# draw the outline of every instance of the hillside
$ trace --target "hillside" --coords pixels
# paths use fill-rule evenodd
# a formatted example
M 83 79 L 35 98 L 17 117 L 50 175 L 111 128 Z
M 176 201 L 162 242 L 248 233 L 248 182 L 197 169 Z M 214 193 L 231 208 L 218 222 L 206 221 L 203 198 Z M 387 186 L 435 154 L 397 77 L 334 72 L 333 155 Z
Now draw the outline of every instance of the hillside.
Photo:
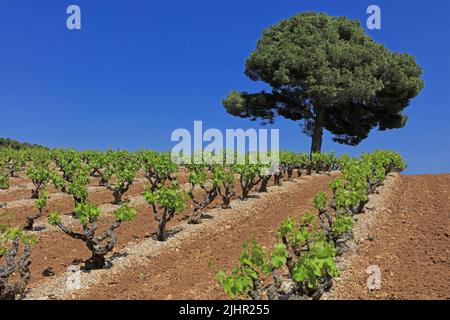
M 363 241 L 349 267 L 342 275 L 341 281 L 338 280 L 329 298 L 340 299 L 450 299 L 450 293 L 450 231 L 450 175 L 445 173 L 440 175 L 401 175 L 391 184 L 391 188 L 383 194 L 384 202 L 380 207 L 370 228 L 369 240 Z M 381 289 L 370 292 L 365 285 L 369 275 L 366 271 L 370 265 L 376 265 L 380 268 L 381 276 Z
M 387 188 L 382 188 L 379 193 L 371 196 L 373 200 L 355 227 L 362 229 L 368 218 L 373 219 L 371 225 L 362 232 L 358 230 L 361 237 L 364 233 L 364 239 L 357 239 L 352 261 L 346 255 L 340 265 L 348 265 L 348 269 L 342 272 L 342 281 L 337 280 L 329 298 L 336 299 L 449 299 L 450 283 L 444 279 L 450 279 L 450 237 L 450 221 L 448 215 L 450 211 L 450 175 L 423 175 L 419 176 L 393 175 L 387 182 Z M 246 208 L 237 216 L 246 223 L 225 223 L 221 226 L 210 230 L 191 240 L 174 244 L 172 248 L 157 258 L 148 258 L 142 263 L 112 275 L 109 279 L 77 294 L 77 299 L 226 299 L 222 289 L 216 283 L 213 270 L 208 264 L 208 259 L 221 266 L 231 266 L 238 258 L 241 242 L 255 237 L 269 247 L 274 243 L 273 225 L 279 224 L 288 212 L 299 213 L 308 208 L 305 204 L 309 204 L 315 192 L 327 184 L 327 177 L 307 181 L 297 182 L 284 192 L 271 194 L 270 199 L 256 200 L 251 211 L 252 218 L 245 217 Z M 369 276 L 365 271 L 369 265 L 378 265 L 381 270 L 381 289 L 370 292 L 367 290 L 366 283 Z M 141 275 L 154 281 L 144 281 Z M 181 269 L 183 274 L 190 277 L 180 276 Z
M 24 259 L 29 259 L 26 299 L 225 299 L 238 297 L 227 289 L 229 282 L 240 279 L 239 272 L 255 262 L 273 271 L 251 277 L 264 286 L 248 287 L 262 292 L 257 298 L 302 299 L 448 299 L 450 295 L 449 277 L 450 235 L 450 175 L 403 175 L 399 173 L 406 165 L 398 153 L 380 150 L 360 158 L 336 157 L 332 154 L 315 154 L 311 158 L 305 153 L 282 152 L 280 170 L 266 176 L 261 176 L 261 168 L 254 164 L 228 166 L 215 164 L 212 168 L 174 165 L 167 154 L 144 151 L 77 152 L 72 150 L 27 150 L 19 152 L 1 148 L 5 160 L 0 189 L 0 233 L 4 238 L 17 236 L 28 247 Z M 321 284 L 311 287 L 319 293 L 313 296 L 292 285 L 296 283 L 304 287 L 310 281 L 291 277 L 290 261 L 297 258 L 293 273 L 307 263 L 306 275 L 321 276 Z M 7 247 L 0 246 L 0 264 L 12 260 L 1 254 L 7 250 L 15 256 L 19 242 L 4 242 Z M 74 273 L 77 286 L 67 285 L 68 275 Z M 243 291 L 238 298 L 254 298 L 248 291 Z M 96 265 L 92 264 L 94 253 L 103 259 Z M 242 252 L 242 244 L 253 239 L 251 243 Z M 236 260 L 246 265 L 233 269 Z M 161 179 L 154 191 L 150 191 L 156 180 Z M 209 195 L 222 194 L 219 199 Z M 97 240 L 95 246 L 87 242 Z
M 13 149 L 20 150 L 18 149 L 37 148 L 41 148 L 48 149 L 45 147 L 40 145 L 27 143 L 20 142 L 12 139 L 6 138 L 0 138 L 0 147 L 9 147 Z

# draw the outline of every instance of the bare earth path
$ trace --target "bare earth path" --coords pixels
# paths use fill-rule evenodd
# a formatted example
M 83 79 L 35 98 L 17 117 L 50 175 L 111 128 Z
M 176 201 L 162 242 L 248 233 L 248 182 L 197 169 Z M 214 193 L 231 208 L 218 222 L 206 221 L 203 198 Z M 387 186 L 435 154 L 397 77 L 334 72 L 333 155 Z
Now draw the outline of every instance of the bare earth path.
M 391 193 L 384 208 L 380 211 L 372 228 L 373 241 L 365 241 L 361 246 L 351 268 L 343 275 L 344 279 L 333 290 L 332 295 L 328 298 L 341 299 L 450 299 L 450 174 L 439 175 L 401 176 L 396 183 L 396 191 Z M 380 268 L 382 281 L 380 290 L 369 292 L 366 286 L 368 275 L 365 270 L 371 265 L 376 265 Z
M 156 258 L 148 257 L 147 262 L 130 267 L 124 272 L 111 276 L 86 290 L 74 293 L 70 298 L 83 299 L 221 299 L 226 297 L 214 278 L 214 273 L 209 264 L 210 260 L 219 267 L 229 269 L 237 260 L 244 242 L 255 238 L 269 248 L 275 244 L 277 226 L 288 216 L 298 216 L 303 212 L 312 209 L 312 200 L 317 192 L 328 189 L 328 184 L 333 177 L 327 176 L 303 177 L 285 188 L 285 192 L 271 192 L 263 197 L 234 209 L 236 214 L 230 214 L 234 217 L 215 224 L 213 228 L 184 240 L 179 246 L 162 252 Z
M 450 174 L 444 175 L 398 176 L 389 188 L 381 191 L 382 206 L 368 209 L 368 213 L 377 212 L 370 224 L 369 239 L 360 242 L 356 255 L 342 275 L 342 281 L 338 281 L 327 299 L 450 299 Z M 104 273 L 101 279 L 88 287 L 72 293 L 65 297 L 71 299 L 227 299 L 222 290 L 216 282 L 209 261 L 220 267 L 229 270 L 238 258 L 243 242 L 255 238 L 268 248 L 272 247 L 276 240 L 276 227 L 288 216 L 298 216 L 303 212 L 312 209 L 312 200 L 317 191 L 328 190 L 328 182 L 333 178 L 328 176 L 303 177 L 285 186 L 282 192 L 274 190 L 254 200 L 243 202 L 225 213 L 224 219 L 212 220 L 208 226 L 159 252 L 157 256 L 148 256 L 124 269 Z M 366 287 L 367 276 L 366 268 L 375 264 L 381 269 L 382 285 L 380 290 L 369 292 Z

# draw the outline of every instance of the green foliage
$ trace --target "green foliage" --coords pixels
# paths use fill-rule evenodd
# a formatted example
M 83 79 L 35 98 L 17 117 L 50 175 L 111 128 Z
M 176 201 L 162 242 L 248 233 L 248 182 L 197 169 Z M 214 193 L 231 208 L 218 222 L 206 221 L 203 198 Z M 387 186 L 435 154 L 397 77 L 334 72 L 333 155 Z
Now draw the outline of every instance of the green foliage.
M 114 151 L 116 152 L 109 151 L 107 154 L 108 163 L 113 170 L 114 174 L 118 181 L 116 184 L 123 182 L 132 182 L 135 176 L 136 171 L 139 169 L 139 164 L 138 160 L 137 155 L 131 154 L 125 151 Z
M 37 237 L 33 235 L 27 234 L 17 227 L 13 228 L 4 225 L 0 225 L 0 259 L 8 252 L 8 243 L 17 239 L 19 239 L 23 244 L 28 245 L 34 245 L 37 241 Z
M 4 138 L 0 138 L 0 148 L 4 148 L 5 147 L 10 148 L 15 150 L 28 149 L 46 149 L 46 148 L 40 145 L 35 144 L 23 143 L 20 142 L 12 139 Z
M 27 172 L 27 176 L 35 183 L 39 183 L 43 184 L 49 181 L 51 176 L 51 174 L 47 166 L 40 166 L 38 165 L 28 168 Z
M 288 255 L 288 252 L 285 245 L 283 243 L 279 243 L 274 246 L 274 251 L 270 259 L 272 266 L 277 269 L 282 267 L 282 266 L 286 264 Z
M 130 153 L 126 151 L 115 151 L 109 150 L 106 154 L 106 166 L 100 174 L 101 178 L 101 184 L 105 186 L 114 193 L 114 204 L 120 204 L 122 201 L 122 197 L 132 184 L 136 174 L 140 167 L 140 155 L 137 153 Z
M 229 184 L 234 185 L 235 181 L 235 177 L 232 171 L 228 169 L 223 166 L 214 166 L 213 171 L 213 176 L 212 180 L 214 186 L 219 186 Z
M 300 218 L 300 226 L 303 227 L 312 227 L 313 229 L 317 227 L 317 216 L 310 212 L 306 212 L 302 214 Z
M 257 282 L 260 278 L 259 272 L 267 274 L 270 272 L 270 267 L 267 258 L 267 254 L 260 244 L 259 245 L 255 239 L 254 241 L 244 243 L 242 252 L 239 258 L 239 264 L 232 268 L 231 274 L 229 275 L 224 271 L 218 271 L 216 274 L 216 278 L 223 288 L 226 294 L 231 298 L 235 298 L 242 295 L 248 295 L 255 287 Z
M 171 185 L 172 186 L 159 188 L 156 191 L 146 190 L 144 194 L 144 197 L 147 202 L 152 205 L 156 205 L 157 204 L 164 208 L 172 210 L 175 212 L 180 212 L 185 209 L 186 205 L 185 200 L 186 202 L 186 194 L 180 190 L 179 186 L 175 184 Z
M 48 199 L 49 199 L 49 195 L 47 191 L 44 190 L 40 192 L 39 197 L 36 201 L 35 204 L 36 208 L 40 210 L 44 209 L 47 205 Z
M 304 153 L 299 153 L 288 151 L 281 151 L 279 154 L 280 159 L 280 163 L 285 167 L 305 168 L 310 164 L 310 160 L 308 154 Z
M 55 162 L 59 167 L 63 174 L 63 178 L 67 183 L 71 183 L 79 176 L 87 173 L 88 169 L 84 167 L 81 153 L 77 153 L 75 150 L 70 149 L 66 150 L 61 150 L 59 149 L 54 151 L 52 155 Z
M 329 153 L 319 152 L 315 152 L 310 155 L 310 160 L 312 168 L 314 168 L 317 172 L 324 171 L 329 171 L 337 166 L 338 161 L 333 152 Z
M 75 213 L 75 217 L 79 220 L 81 224 L 85 225 L 92 222 L 97 220 L 100 215 L 100 209 L 94 205 L 90 203 L 81 203 L 76 205 L 74 212 Z
M 293 270 L 293 280 L 299 282 L 306 282 L 309 288 L 314 288 L 319 283 L 321 279 L 327 276 L 332 277 L 338 276 L 338 272 L 335 260 L 336 251 L 332 243 L 324 240 L 318 240 L 309 245 L 309 250 L 302 254 Z
M 337 157 L 337 161 L 339 168 L 343 169 L 351 159 L 349 155 L 345 154 L 343 155 L 338 158 Z
M 132 208 L 131 208 L 126 204 L 124 205 L 123 205 L 118 209 L 114 211 L 114 215 L 116 219 L 116 221 L 118 221 L 122 222 L 135 220 L 137 213 L 136 209 Z
M 242 180 L 247 181 L 245 182 L 250 181 L 258 176 L 261 168 L 261 166 L 257 164 L 238 164 L 233 166 L 233 168 L 234 172 L 240 174 L 242 178 Z
M 119 228 L 122 222 L 134 220 L 136 217 L 136 209 L 131 208 L 127 205 L 123 205 L 114 211 L 115 221 L 111 223 L 102 234 L 95 236 L 95 233 L 98 231 L 97 224 L 100 214 L 100 209 L 89 202 L 76 204 L 74 212 L 75 216 L 83 226 L 81 233 L 70 229 L 61 222 L 61 218 L 56 212 L 51 214 L 48 218 L 49 224 L 56 225 L 67 235 L 75 239 L 83 241 L 91 252 L 92 255 L 90 259 L 86 262 L 85 267 L 89 269 L 100 269 L 105 267 L 106 263 L 105 257 L 107 253 L 112 251 L 117 240 L 117 237 L 114 232 L 118 228 Z
M 290 243 L 297 248 L 303 246 L 312 236 L 309 220 L 304 218 L 301 222 L 300 226 L 298 226 L 294 218 L 288 218 L 281 224 L 278 230 L 278 238 L 282 240 L 286 243 Z
M 0 189 L 5 190 L 9 189 L 9 179 L 7 175 L 0 172 Z
M 375 190 L 372 189 L 382 184 L 387 174 L 393 171 L 401 171 L 407 166 L 398 153 L 389 151 L 376 151 L 376 152 L 362 155 L 361 159 L 348 159 L 342 169 L 343 178 L 333 180 L 330 185 L 333 191 L 333 204 L 339 212 L 356 214 L 355 210 L 368 200 L 368 194 Z
M 344 215 L 338 215 L 332 225 L 332 231 L 334 235 L 339 236 L 343 235 L 343 234 L 352 230 L 353 226 L 353 217 L 350 215 L 342 214 Z
M 324 210 L 327 208 L 328 204 L 327 196 L 325 192 L 321 191 L 314 197 L 313 202 L 315 206 L 318 210 Z
M 105 167 L 107 162 L 107 158 L 106 155 L 100 152 L 92 151 L 85 151 L 82 155 L 89 169 L 90 175 L 94 176 L 95 174 L 99 175 L 101 173 L 101 169 Z
M 356 206 L 362 202 L 367 200 L 367 195 L 365 191 L 362 190 L 364 189 L 359 188 L 355 190 L 347 190 L 343 188 L 340 188 L 336 190 L 333 200 L 334 198 L 334 203 L 337 208 L 347 210 L 347 208 L 353 207 Z
M 48 223 L 51 225 L 55 226 L 60 224 L 61 223 L 61 219 L 60 215 L 56 212 L 52 212 L 48 217 Z
M 71 183 L 68 188 L 68 194 L 72 195 L 75 200 L 75 202 L 79 203 L 83 203 L 87 201 L 88 195 L 88 190 L 86 185 L 78 181 Z
M 50 178 L 51 182 L 55 188 L 59 189 L 63 189 L 66 185 L 66 183 L 63 177 L 61 177 L 58 173 L 53 171 L 51 174 Z
M 166 153 L 160 153 L 149 151 L 139 153 L 140 160 L 145 173 L 147 178 L 151 182 L 153 191 L 158 187 L 162 187 L 165 181 L 172 179 L 172 174 L 176 172 L 178 168 L 176 164 L 171 161 L 170 154 Z
M 340 143 L 355 145 L 365 139 L 373 128 L 381 130 L 400 128 L 406 124 L 407 119 L 403 112 L 410 102 L 423 89 L 422 71 L 411 56 L 404 54 L 392 53 L 384 46 L 373 41 L 356 20 L 350 20 L 344 17 L 334 17 L 321 13 L 306 12 L 286 19 L 266 29 L 254 50 L 247 59 L 245 73 L 251 80 L 266 82 L 271 88 L 270 92 L 263 91 L 255 93 L 232 91 L 223 102 L 224 107 L 232 115 L 253 120 L 260 119 L 265 123 L 274 121 L 277 115 L 296 121 L 302 121 L 305 133 L 311 137 L 319 128 L 320 141 L 323 127 L 334 135 L 333 140 Z
M 90 181 L 89 176 L 89 168 L 80 164 L 77 166 L 73 166 L 78 168 L 70 174 L 70 176 L 64 183 L 66 186 L 66 192 L 73 197 L 75 203 L 85 203 L 88 198 L 88 186 Z
M 330 186 L 334 194 L 336 191 L 337 190 L 343 188 L 345 186 L 344 181 L 340 178 L 336 178 L 338 179 L 335 179 L 330 182 Z
M 332 207 L 336 209 L 334 217 L 328 211 L 328 200 L 325 192 L 319 192 L 312 201 L 319 212 L 319 217 L 309 212 L 302 215 L 298 224 L 294 218 L 288 218 L 282 222 L 278 229 L 278 242 L 270 255 L 264 253 L 257 264 L 241 259 L 239 264 L 233 268 L 230 275 L 223 271 L 217 272 L 217 278 L 227 294 L 232 298 L 249 294 L 254 290 L 262 290 L 258 285 L 263 277 L 272 274 L 275 284 L 283 280 L 274 276 L 277 270 L 289 270 L 288 278 L 297 283 L 296 288 L 301 288 L 305 286 L 314 292 L 320 285 L 329 286 L 331 279 L 339 274 L 337 269 L 335 257 L 337 253 L 335 243 L 346 233 L 351 231 L 353 227 L 353 218 L 351 214 L 358 213 L 354 210 L 364 205 L 371 190 L 370 186 L 376 181 L 376 185 L 382 183 L 388 173 L 392 171 L 400 171 L 407 166 L 396 152 L 377 151 L 371 154 L 365 154 L 359 159 L 352 159 L 346 156 L 337 158 L 332 155 L 325 157 L 319 154 L 314 154 L 311 161 L 315 167 L 326 168 L 336 166 L 342 168 L 342 178 L 334 179 L 330 184 L 333 194 Z M 296 165 L 293 154 L 285 153 L 283 157 L 283 166 Z M 247 244 L 241 257 L 248 257 Z M 258 242 L 253 242 L 253 246 L 259 247 Z
M 268 277 L 278 274 L 297 282 L 297 288 L 307 286 L 312 289 L 337 275 L 334 259 L 336 252 L 334 245 L 341 236 L 352 230 L 354 214 L 364 206 L 369 194 L 382 184 L 388 173 L 405 169 L 406 164 L 398 153 L 390 151 L 379 151 L 363 155 L 358 159 L 342 156 L 338 158 L 332 153 L 313 153 L 310 158 L 307 154 L 284 151 L 280 154 L 281 172 L 297 169 L 308 169 L 322 171 L 341 169 L 343 175 L 329 183 L 334 195 L 330 205 L 325 192 L 319 192 L 314 199 L 314 206 L 322 212 L 319 217 L 309 212 L 302 215 L 298 221 L 293 218 L 286 219 L 278 228 L 276 245 L 268 252 L 255 241 L 245 244 L 238 264 L 228 273 L 219 270 L 216 277 L 231 297 L 252 294 L 261 289 L 261 283 Z M 115 220 L 101 236 L 92 238 L 100 212 L 99 208 L 87 201 L 89 176 L 94 169 L 111 190 L 125 190 L 133 181 L 138 168 L 143 168 L 151 183 L 151 188 L 145 191 L 144 198 L 153 208 L 158 223 L 157 240 L 165 239 L 165 223 L 173 217 L 174 213 L 182 211 L 186 206 L 187 197 L 174 180 L 167 188 L 164 183 L 172 180 L 172 174 L 176 173 L 178 167 L 171 162 L 169 155 L 150 152 L 129 153 L 124 151 L 92 152 L 77 152 L 73 150 L 30 150 L 18 152 L 0 148 L 0 173 L 5 172 L 6 182 L 10 171 L 17 171 L 27 167 L 27 174 L 40 191 L 36 198 L 36 207 L 41 210 L 47 206 L 49 196 L 44 186 L 50 181 L 57 187 L 72 195 L 76 203 L 74 214 L 83 226 L 83 233 L 78 233 L 63 226 L 59 215 L 55 211 L 48 216 L 48 223 L 56 225 L 69 236 L 89 242 L 88 248 L 93 248 L 93 257 L 102 257 L 114 247 L 115 238 L 113 232 L 124 221 L 135 220 L 137 211 L 125 204 L 114 211 Z M 241 185 L 249 190 L 260 180 L 265 165 L 248 163 L 253 154 L 233 155 L 237 158 L 243 158 L 248 162 L 237 165 L 189 165 L 189 181 L 207 190 L 212 182 L 212 189 L 222 195 L 222 190 L 230 199 L 234 194 L 235 174 L 239 175 Z M 1 226 L 0 231 L 0 256 L 5 253 L 8 242 L 18 238 L 25 243 L 33 243 L 34 239 L 18 229 Z M 324 215 L 329 213 L 328 207 L 336 210 L 324 219 Z M 99 244 L 106 239 L 110 239 L 104 248 Z
M 189 167 L 188 165 L 189 172 L 188 181 L 193 185 L 199 185 L 201 186 L 205 184 L 207 180 L 206 168 L 202 165 L 190 165 Z
M 337 271 L 334 259 L 336 253 L 333 243 L 324 240 L 322 232 L 317 229 L 317 217 L 309 213 L 304 213 L 301 218 L 298 227 L 293 218 L 289 218 L 278 228 L 278 235 L 281 239 L 283 243 L 278 244 L 275 249 L 278 264 L 274 264 L 275 269 L 281 267 L 281 261 L 286 261 L 283 257 L 287 256 L 286 246 L 294 248 L 298 258 L 293 269 L 292 278 L 294 281 L 307 283 L 308 287 L 312 288 L 316 286 L 319 280 L 327 276 L 334 277 L 337 275 Z
M 259 181 L 261 170 L 265 167 L 260 164 L 252 164 L 248 162 L 244 164 L 239 164 L 233 165 L 233 172 L 234 172 L 240 175 L 240 183 L 242 190 L 242 198 L 246 198 L 251 190 Z
M 280 226 L 278 230 L 278 236 L 280 240 L 274 247 L 270 256 L 256 241 L 245 243 L 239 259 L 239 264 L 233 267 L 229 275 L 224 271 L 217 272 L 215 276 L 231 299 L 244 295 L 249 295 L 251 291 L 256 289 L 262 278 L 270 275 L 272 271 L 280 270 L 288 266 L 289 258 L 293 264 L 290 269 L 290 276 L 293 281 L 304 284 L 309 288 L 314 288 L 323 281 L 338 275 L 335 259 L 336 252 L 333 243 L 325 240 L 323 234 L 315 229 L 317 218 L 310 213 L 305 213 L 302 217 L 298 226 L 293 218 L 286 219 Z M 289 250 L 293 251 L 294 257 L 289 257 Z

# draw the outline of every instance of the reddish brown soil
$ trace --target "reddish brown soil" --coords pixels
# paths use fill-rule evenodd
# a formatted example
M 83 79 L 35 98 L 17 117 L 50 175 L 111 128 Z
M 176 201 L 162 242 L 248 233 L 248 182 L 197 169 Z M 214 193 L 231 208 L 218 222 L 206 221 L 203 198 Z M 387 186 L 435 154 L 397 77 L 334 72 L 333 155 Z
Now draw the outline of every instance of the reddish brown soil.
M 352 273 L 351 279 L 339 286 L 337 297 L 341 299 L 450 299 L 450 175 L 424 175 L 422 176 L 400 176 L 397 188 L 398 192 L 389 196 L 386 208 L 382 208 L 373 226 L 372 241 L 367 241 L 362 244 L 350 272 Z M 267 202 L 259 203 L 252 218 L 232 223 L 225 233 L 219 229 L 217 233 L 203 234 L 183 243 L 177 250 L 164 252 L 155 259 L 149 259 L 147 264 L 131 268 L 124 274 L 115 275 L 112 279 L 91 288 L 74 297 L 80 299 L 221 299 L 226 298 L 214 279 L 214 273 L 208 263 L 211 259 L 215 265 L 228 269 L 234 264 L 241 250 L 241 243 L 254 237 L 268 247 L 274 244 L 276 226 L 287 216 L 299 213 L 310 208 L 311 200 L 315 193 L 323 189 L 328 177 L 319 177 L 282 196 Z M 369 293 L 366 288 L 366 268 L 374 264 L 379 265 L 382 273 L 382 290 Z
M 303 183 L 296 182 L 296 186 L 281 194 L 275 193 L 269 194 L 268 198 L 255 200 L 251 210 L 251 217 L 238 218 L 224 226 L 217 226 L 211 231 L 199 234 L 184 242 L 177 248 L 170 251 L 166 250 L 153 259 L 149 258 L 147 264 L 129 268 L 126 273 L 119 273 L 107 282 L 103 282 L 75 297 L 81 299 L 222 299 L 226 297 L 214 278 L 214 272 L 209 265 L 209 261 L 222 268 L 231 268 L 239 256 L 243 242 L 255 238 L 268 248 L 274 245 L 276 240 L 276 228 L 287 216 L 298 216 L 302 213 L 312 208 L 312 199 L 318 191 L 326 189 L 331 177 L 327 176 L 316 176 Z
M 57 275 L 65 271 L 70 264 L 87 260 L 91 255 L 82 241 L 72 239 L 58 230 L 38 233 L 38 242 L 32 250 L 30 271 L 32 275 L 28 286 L 31 288 L 46 280 L 48 271 Z M 145 204 L 135 207 L 138 213 L 135 221 L 123 223 L 117 231 L 118 241 L 114 251 L 118 252 L 131 242 L 141 240 L 152 235 L 156 230 L 157 223 L 153 218 L 150 207 Z M 36 214 L 37 210 L 34 205 L 34 201 L 28 202 L 13 209 L 0 208 L 0 222 L 5 223 L 10 217 L 14 225 L 23 225 L 26 217 L 31 214 Z M 49 205 L 41 219 L 36 221 L 37 226 L 41 220 L 46 219 L 46 215 L 56 209 L 63 214 L 70 214 L 73 210 L 73 199 L 69 196 L 63 193 L 62 196 L 49 201 Z M 89 193 L 89 200 L 98 205 L 111 202 L 113 198 L 110 191 L 103 187 L 99 187 Z M 191 201 L 188 201 L 187 208 L 168 223 L 167 230 L 177 229 L 181 223 L 187 219 L 192 213 Z M 123 199 L 143 194 L 146 183 L 134 183 Z M 111 221 L 112 217 L 109 215 L 101 218 L 98 233 L 105 229 L 107 225 L 105 221 Z M 222 203 L 218 197 L 208 208 L 216 207 Z M 179 177 L 180 183 L 187 180 L 182 171 Z M 237 196 L 242 194 L 237 182 L 236 187 Z M 268 185 L 273 185 L 273 178 Z M 20 178 L 22 183 L 24 178 Z
M 0 203 L 4 203 L 14 201 L 27 199 L 31 199 L 33 185 L 31 180 L 27 178 L 25 173 L 21 173 L 16 176 L 9 178 L 9 184 L 10 188 L 6 190 L 0 190 Z M 142 191 L 144 186 L 150 185 L 146 181 L 144 172 L 140 171 L 136 174 L 136 178 L 142 180 L 134 183 L 131 187 L 128 193 L 134 194 L 137 192 L 132 189 L 142 189 Z M 177 180 L 180 185 L 188 182 L 188 173 L 185 169 L 180 169 L 176 174 Z M 100 187 L 100 178 L 90 177 L 90 187 Z M 50 182 L 46 187 L 47 190 L 50 195 L 60 193 L 60 191 L 54 188 Z M 102 191 L 102 188 L 106 192 L 110 193 L 109 191 L 101 187 L 100 190 L 95 191 Z M 144 179 L 145 183 L 140 182 Z M 127 195 L 125 193 L 125 198 Z
M 442 175 L 400 176 L 397 182 L 396 192 L 389 195 L 384 208 L 376 208 L 380 211 L 372 228 L 372 241 L 364 241 L 350 269 L 350 279 L 337 286 L 335 296 L 340 299 L 450 299 L 450 175 Z M 255 238 L 269 248 L 276 242 L 276 228 L 283 219 L 311 209 L 312 199 L 319 190 L 326 190 L 331 176 L 317 176 L 281 194 L 274 193 L 265 198 L 255 200 L 251 210 L 253 216 L 240 218 L 206 232 L 198 234 L 171 250 L 164 251 L 154 258 L 149 257 L 148 263 L 130 268 L 126 272 L 113 275 L 105 281 L 77 294 L 74 298 L 81 299 L 225 299 L 226 297 L 214 278 L 214 273 L 209 264 L 209 260 L 221 268 L 229 270 L 238 258 L 243 242 Z M 49 267 L 57 274 L 62 272 L 75 260 L 86 260 L 90 255 L 81 242 L 69 238 L 59 232 L 40 233 L 39 242 L 33 251 L 31 268 L 32 278 L 29 286 L 34 287 L 46 279 L 42 273 Z M 143 205 L 137 208 L 139 213 L 136 221 L 122 224 L 118 233 L 119 242 L 115 251 L 119 251 L 132 241 L 140 241 L 154 231 L 156 227 L 147 206 Z M 380 290 L 369 293 L 366 287 L 366 268 L 371 265 L 379 265 L 382 273 L 382 286 Z M 169 229 L 174 229 L 192 212 L 188 209 L 169 223 Z M 113 199 L 102 190 L 99 194 L 93 195 L 96 203 L 107 203 Z M 70 212 L 72 203 L 68 199 L 54 205 Z M 129 192 L 130 197 L 141 193 L 141 187 Z
M 366 241 L 360 248 L 347 280 L 334 289 L 338 292 L 334 296 L 341 299 L 450 299 L 450 174 L 439 175 L 401 176 L 396 186 L 397 191 L 389 197 L 387 206 L 380 213 L 372 229 L 373 241 Z M 365 271 L 371 265 L 376 265 L 380 268 L 382 281 L 380 290 L 371 292 L 365 287 L 369 275 Z
M 13 218 L 11 224 L 20 226 L 24 224 L 27 216 L 36 215 L 38 212 L 33 200 L 31 200 L 31 191 L 28 191 L 29 195 L 25 198 L 17 197 L 6 202 L 6 207 L 0 208 L 0 223 L 7 223 L 7 217 Z M 59 214 L 68 214 L 72 213 L 74 208 L 73 199 L 70 195 L 53 190 L 48 201 L 47 207 L 44 211 L 44 215 L 56 210 Z M 99 205 L 113 202 L 114 198 L 111 191 L 103 187 L 90 188 L 89 193 L 88 200 L 94 204 Z M 123 195 L 123 201 L 133 196 L 144 194 L 144 189 L 150 185 L 146 182 L 137 182 L 132 185 L 129 190 Z

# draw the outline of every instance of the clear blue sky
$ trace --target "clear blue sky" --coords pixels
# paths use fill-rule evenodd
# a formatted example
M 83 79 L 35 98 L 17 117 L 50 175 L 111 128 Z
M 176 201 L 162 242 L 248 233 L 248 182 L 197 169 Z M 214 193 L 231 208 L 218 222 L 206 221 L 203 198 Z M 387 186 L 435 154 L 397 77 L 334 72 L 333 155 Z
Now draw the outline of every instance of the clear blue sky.
M 373 131 L 367 139 L 357 147 L 342 146 L 332 142 L 329 135 L 325 136 L 324 150 L 355 154 L 380 148 L 398 149 L 409 164 L 408 173 L 450 172 L 450 50 L 450 1 L 362 0 L 281 0 L 200 0 L 128 0 L 71 0 L 46 0 L 40 1 L 0 0 L 0 136 L 49 146 L 102 149 L 107 147 L 133 149 L 147 148 L 168 150 L 175 144 L 170 141 L 171 132 L 177 128 L 192 128 L 194 120 L 203 120 L 204 126 L 218 128 L 248 128 L 258 124 L 242 119 L 235 118 L 225 112 L 220 102 L 233 89 L 253 91 L 262 87 L 243 76 L 244 61 L 254 47 L 263 29 L 283 19 L 304 11 L 319 11 L 360 20 L 365 25 L 367 6 L 378 3 L 382 10 L 382 30 L 367 31 L 375 40 L 384 44 L 391 50 L 411 53 L 424 70 L 425 88 L 406 111 L 410 120 L 404 129 L 385 132 Z M 309 151 L 310 142 L 294 122 L 279 119 L 274 127 L 280 129 L 282 147 L 294 150 Z M 69 31 L 66 27 L 66 7 L 71 4 L 80 5 L 82 12 L 82 31 Z

